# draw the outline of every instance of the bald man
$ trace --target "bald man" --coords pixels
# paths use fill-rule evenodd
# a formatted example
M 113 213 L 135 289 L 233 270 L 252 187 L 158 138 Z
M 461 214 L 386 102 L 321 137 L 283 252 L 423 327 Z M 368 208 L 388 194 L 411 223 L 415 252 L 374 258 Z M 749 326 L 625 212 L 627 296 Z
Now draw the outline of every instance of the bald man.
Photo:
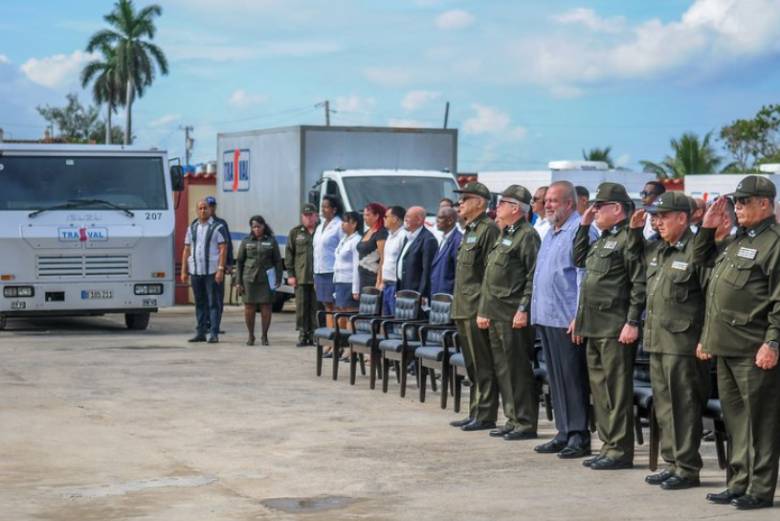
M 411 290 L 418 291 L 425 300 L 430 298 L 431 267 L 438 248 L 438 242 L 433 234 L 425 228 L 425 220 L 426 214 L 425 209 L 419 206 L 413 206 L 407 210 L 404 219 L 404 226 L 407 233 L 407 237 L 402 247 L 397 263 L 397 290 Z

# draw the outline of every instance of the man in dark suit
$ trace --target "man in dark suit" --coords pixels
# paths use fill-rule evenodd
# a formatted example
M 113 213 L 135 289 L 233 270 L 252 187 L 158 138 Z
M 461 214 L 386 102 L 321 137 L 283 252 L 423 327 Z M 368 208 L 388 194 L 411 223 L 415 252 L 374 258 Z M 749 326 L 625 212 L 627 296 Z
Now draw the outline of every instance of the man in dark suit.
M 431 265 L 438 248 L 438 242 L 432 233 L 426 229 L 424 225 L 426 213 L 422 207 L 416 206 L 408 209 L 404 219 L 404 224 L 407 232 L 407 236 L 397 262 L 397 290 L 413 290 L 419 292 L 424 299 L 430 298 Z
M 440 207 L 437 216 L 437 228 L 443 235 L 437 252 L 433 260 L 431 276 L 431 295 L 439 293 L 453 294 L 455 269 L 457 254 L 462 238 L 462 233 L 456 228 L 457 212 L 453 207 Z

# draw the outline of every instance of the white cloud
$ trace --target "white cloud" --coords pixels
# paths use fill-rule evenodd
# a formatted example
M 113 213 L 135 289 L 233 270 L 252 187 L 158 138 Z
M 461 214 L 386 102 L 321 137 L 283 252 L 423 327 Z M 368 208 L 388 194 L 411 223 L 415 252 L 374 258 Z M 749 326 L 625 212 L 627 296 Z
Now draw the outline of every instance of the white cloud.
M 527 131 L 523 126 L 511 127 L 511 119 L 509 115 L 493 107 L 475 103 L 471 106 L 475 113 L 472 117 L 468 118 L 463 122 L 462 127 L 465 134 L 488 134 L 493 135 L 504 140 L 523 140 L 527 135 Z
M 373 83 L 386 87 L 401 87 L 409 84 L 412 80 L 412 73 L 407 69 L 400 67 L 370 67 L 363 70 L 365 78 Z
M 421 121 L 412 119 L 394 118 L 389 119 L 387 124 L 391 127 L 402 128 L 429 128 L 432 126 Z
M 436 27 L 443 30 L 456 30 L 465 28 L 473 24 L 475 19 L 473 15 L 464 10 L 456 9 L 446 11 L 436 17 L 435 22 Z
M 177 114 L 167 114 L 160 117 L 149 122 L 148 126 L 151 128 L 155 128 L 166 127 L 173 123 L 177 122 L 181 119 L 181 115 Z
M 372 112 L 376 105 L 376 100 L 371 97 L 366 97 L 366 98 L 355 95 L 338 97 L 334 100 L 333 109 L 338 113 L 356 113 L 366 115 Z
M 267 96 L 260 94 L 251 94 L 242 89 L 238 89 L 233 92 L 228 99 L 228 103 L 233 106 L 239 108 L 246 108 L 263 103 L 268 100 Z
M 59 54 L 43 58 L 31 58 L 21 65 L 21 69 L 30 80 L 38 84 L 51 88 L 57 88 L 78 83 L 81 69 L 85 64 L 94 58 L 94 55 L 77 50 L 69 55 L 63 54 Z
M 408 111 L 414 111 L 426 105 L 430 102 L 440 98 L 441 94 L 440 92 L 420 90 L 415 90 L 407 93 L 402 100 L 401 103 L 402 108 Z
M 550 87 L 550 93 L 554 98 L 563 99 L 567 99 L 576 98 L 582 96 L 584 93 L 583 89 L 570 85 L 554 85 Z
M 626 22 L 625 18 L 620 16 L 609 18 L 603 18 L 598 16 L 592 9 L 584 8 L 576 8 L 561 14 L 553 17 L 554 20 L 562 24 L 580 24 L 593 31 L 599 32 L 616 33 L 624 30 Z
M 622 167 L 626 167 L 631 161 L 631 155 L 629 154 L 622 154 L 622 155 L 618 157 L 615 161 L 615 166 Z
M 2 54 L 0 54 L 0 64 L 6 64 L 10 63 L 10 61 L 6 55 Z

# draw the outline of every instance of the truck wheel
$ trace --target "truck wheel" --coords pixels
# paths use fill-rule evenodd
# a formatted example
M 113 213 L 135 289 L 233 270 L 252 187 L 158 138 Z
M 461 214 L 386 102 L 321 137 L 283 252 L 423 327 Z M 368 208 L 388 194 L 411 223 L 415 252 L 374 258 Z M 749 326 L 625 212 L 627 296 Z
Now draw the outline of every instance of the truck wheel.
M 140 312 L 138 313 L 125 313 L 125 323 L 128 329 L 133 330 L 145 330 L 148 326 L 150 318 L 150 312 Z
M 272 305 L 272 312 L 281 312 L 285 303 L 288 298 L 286 294 L 277 292 L 274 296 L 274 299 Z
M 0 330 L 4 330 L 6 328 L 7 322 L 7 317 L 3 315 L 0 315 Z

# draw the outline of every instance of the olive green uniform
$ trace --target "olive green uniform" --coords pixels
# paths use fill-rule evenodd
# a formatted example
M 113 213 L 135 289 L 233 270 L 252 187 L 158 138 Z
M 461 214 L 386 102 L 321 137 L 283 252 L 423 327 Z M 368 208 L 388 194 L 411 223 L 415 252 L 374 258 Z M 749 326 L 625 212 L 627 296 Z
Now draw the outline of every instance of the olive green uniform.
M 527 326 L 519 329 L 512 327 L 514 315 L 519 311 L 529 312 L 535 263 L 541 241 L 535 229 L 524 219 L 503 229 L 488 255 L 478 312 L 478 316 L 490 319 L 489 334 L 492 364 L 485 367 L 477 367 L 477 380 L 480 391 L 478 408 L 490 409 L 492 418 L 496 416 L 498 399 L 494 382 L 497 382 L 505 416 L 507 420 L 504 429 L 533 433 L 537 431 L 539 402 L 531 361 L 534 345 L 534 331 L 529 318 Z
M 617 341 L 626 322 L 639 323 L 645 300 L 645 276 L 639 250 L 629 244 L 627 223 L 625 219 L 606 231 L 590 245 L 589 225 L 581 225 L 575 236 L 573 251 L 575 266 L 587 269 L 581 285 L 579 302 L 575 322 L 575 334 L 586 338 L 587 362 L 596 423 L 603 444 L 599 455 L 623 462 L 633 462 L 634 448 L 633 389 L 633 372 L 637 343 L 626 345 Z
M 654 405 L 660 429 L 660 451 L 671 472 L 678 476 L 689 479 L 698 479 L 702 463 L 699 451 L 702 433 L 702 413 L 709 395 L 710 363 L 696 359 L 695 352 L 700 338 L 704 315 L 704 283 L 708 270 L 693 261 L 694 247 L 694 235 L 688 228 L 673 246 L 664 241 L 643 242 L 642 227 L 631 231 L 633 239 L 644 245 L 644 261 L 646 270 L 647 310 L 644 328 L 643 349 L 650 354 L 650 370 Z
M 731 439 L 729 492 L 771 501 L 774 495 L 778 474 L 778 447 L 780 436 L 780 369 L 763 370 L 755 365 L 755 355 L 763 343 L 780 341 L 780 227 L 771 216 L 750 229 L 740 228 L 735 238 L 719 251 L 714 244 L 714 228 L 702 228 L 695 239 L 698 261 L 714 263 L 706 291 L 706 308 L 702 342 L 704 351 L 717 357 L 718 389 L 727 431 Z
M 472 419 L 480 421 L 495 421 L 497 412 L 485 404 L 478 408 L 480 390 L 477 386 L 479 379 L 477 371 L 492 371 L 492 358 L 488 331 L 479 329 L 475 323 L 479 304 L 481 286 L 489 251 L 499 234 L 498 226 L 484 213 L 466 225 L 457 256 L 453 294 L 454 298 L 452 312 L 461 341 L 468 378 L 473 383 L 470 394 L 469 415 Z M 495 394 L 495 388 L 487 391 Z
M 273 291 L 268 281 L 267 270 L 273 268 L 275 272 L 275 287 L 281 283 L 283 266 L 278 244 L 275 238 L 271 236 L 264 236 L 258 239 L 251 234 L 241 242 L 236 259 L 237 265 L 237 275 L 236 284 L 243 288 L 243 303 L 248 304 L 271 304 L 273 300 Z
M 316 323 L 316 296 L 314 288 L 313 261 L 313 236 L 302 224 L 293 228 L 289 234 L 285 252 L 285 263 L 289 277 L 296 277 L 295 299 L 296 303 L 296 328 L 299 332 L 299 339 L 311 339 Z

